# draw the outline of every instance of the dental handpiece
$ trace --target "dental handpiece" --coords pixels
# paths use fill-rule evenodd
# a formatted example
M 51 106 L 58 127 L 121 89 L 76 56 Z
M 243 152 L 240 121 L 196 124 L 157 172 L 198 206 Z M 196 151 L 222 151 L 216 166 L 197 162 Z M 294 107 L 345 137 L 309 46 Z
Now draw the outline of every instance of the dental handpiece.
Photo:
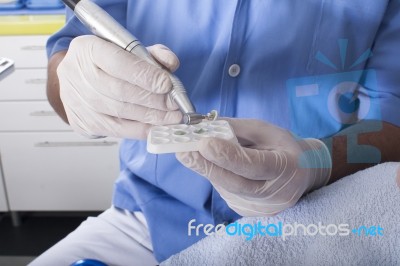
M 154 65 L 160 66 L 151 56 L 145 47 L 141 44 L 137 38 L 121 25 L 110 15 L 104 10 L 96 4 L 89 0 L 62 0 L 66 5 L 73 10 L 77 18 L 94 34 L 99 37 L 115 44 L 127 51 L 136 55 Z M 206 115 L 203 115 L 196 112 L 195 108 L 189 99 L 182 83 L 175 75 L 170 74 L 170 78 L 172 82 L 173 87 L 169 95 L 176 103 L 183 114 L 183 123 L 188 124 L 198 124 L 204 119 L 214 120 L 216 117 L 216 110 Z

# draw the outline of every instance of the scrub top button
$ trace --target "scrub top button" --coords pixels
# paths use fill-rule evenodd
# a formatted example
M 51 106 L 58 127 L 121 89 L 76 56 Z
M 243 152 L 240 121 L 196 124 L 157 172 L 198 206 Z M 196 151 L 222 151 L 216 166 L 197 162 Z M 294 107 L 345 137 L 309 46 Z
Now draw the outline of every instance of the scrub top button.
M 237 77 L 240 73 L 240 66 L 238 64 L 235 64 L 231 65 L 228 72 L 231 77 Z

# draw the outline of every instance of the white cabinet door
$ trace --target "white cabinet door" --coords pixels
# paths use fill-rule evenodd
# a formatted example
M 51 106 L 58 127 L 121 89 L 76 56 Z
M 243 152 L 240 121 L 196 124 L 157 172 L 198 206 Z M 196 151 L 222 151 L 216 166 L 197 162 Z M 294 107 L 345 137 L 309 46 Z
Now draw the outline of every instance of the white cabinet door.
M 47 101 L 32 101 L 30 102 L 0 102 L 0 132 L 6 131 L 10 132 L 11 131 L 72 131 L 71 127 L 61 120 Z
M 18 101 L 41 100 L 47 100 L 46 92 L 47 72 L 46 68 L 41 68 L 35 69 L 16 69 L 8 76 L 1 80 L 0 85 L 0 101 Z
M 118 141 L 114 139 L 106 139 L 88 140 L 74 133 L 65 132 L 47 133 L 0 133 L 0 150 L 10 210 L 15 211 L 72 211 L 103 210 L 111 206 L 111 199 L 114 181 L 118 175 Z
M 15 61 L 15 68 L 34 68 L 41 67 L 45 68 L 47 66 L 46 43 L 49 36 L 35 35 L 30 36 L 4 36 L 0 37 L 0 46 L 1 56 L 10 58 Z

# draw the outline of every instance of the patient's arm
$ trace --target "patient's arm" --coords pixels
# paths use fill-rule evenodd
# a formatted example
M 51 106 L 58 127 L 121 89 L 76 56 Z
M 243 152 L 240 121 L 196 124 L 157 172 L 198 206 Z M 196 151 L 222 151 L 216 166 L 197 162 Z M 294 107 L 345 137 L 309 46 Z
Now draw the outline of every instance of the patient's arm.
M 400 161 L 400 128 L 389 123 L 378 121 L 363 121 L 344 130 L 331 138 L 323 140 L 326 143 L 330 141 L 332 142 L 332 155 L 333 165 L 332 174 L 330 179 L 330 183 L 355 172 L 366 168 L 378 163 L 392 161 Z M 371 163 L 365 163 L 366 159 L 371 159 L 378 154 L 378 161 Z M 361 145 L 367 145 L 371 146 L 366 150 L 362 150 Z M 360 160 L 364 163 L 354 163 L 353 160 Z M 371 152 L 375 146 L 376 152 Z

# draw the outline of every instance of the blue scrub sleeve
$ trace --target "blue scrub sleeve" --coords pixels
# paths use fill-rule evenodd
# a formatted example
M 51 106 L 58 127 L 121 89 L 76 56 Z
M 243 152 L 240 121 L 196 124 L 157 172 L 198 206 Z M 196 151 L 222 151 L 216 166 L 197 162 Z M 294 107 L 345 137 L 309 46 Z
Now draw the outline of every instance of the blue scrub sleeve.
M 54 54 L 60 51 L 68 49 L 70 43 L 75 37 L 83 35 L 87 35 L 91 34 L 76 17 L 71 10 L 67 7 L 66 16 L 66 23 L 64 27 L 49 38 L 46 46 L 48 59 Z M 103 8 L 112 16 L 122 25 L 126 27 L 127 8 L 128 0 L 95 0 L 93 1 Z
M 376 77 L 366 76 L 364 83 L 368 89 L 372 91 L 371 96 L 378 99 L 381 118 L 384 121 L 400 126 L 400 118 L 399 114 L 400 110 L 400 0 L 391 0 L 388 5 L 385 16 L 381 24 L 375 39 L 372 51 L 373 54 L 369 60 L 366 67 L 367 69 L 371 69 L 375 76 Z M 372 84 L 374 79 L 376 79 L 375 86 L 369 86 L 367 85 Z

